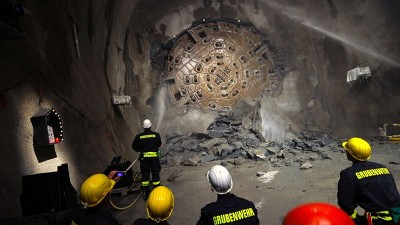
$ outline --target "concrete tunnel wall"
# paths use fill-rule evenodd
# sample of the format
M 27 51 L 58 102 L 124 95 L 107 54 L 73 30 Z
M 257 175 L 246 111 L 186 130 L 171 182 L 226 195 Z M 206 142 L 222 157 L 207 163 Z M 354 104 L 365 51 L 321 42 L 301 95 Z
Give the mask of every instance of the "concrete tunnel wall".
M 141 130 L 140 121 L 147 117 L 161 125 L 158 129 L 164 137 L 170 132 L 180 130 L 187 132 L 203 132 L 217 113 L 194 109 L 172 108 L 166 103 L 165 113 L 160 113 L 161 103 L 152 99 L 159 95 L 160 81 L 158 71 L 152 70 L 150 58 L 151 44 L 164 43 L 190 25 L 192 21 L 204 18 L 234 18 L 251 22 L 268 37 L 277 50 L 276 55 L 282 77 L 273 93 L 264 93 L 261 97 L 261 106 L 259 112 L 262 117 L 262 133 L 270 140 L 280 140 L 289 123 L 298 131 L 308 128 L 319 130 L 344 138 L 351 136 L 377 136 L 379 124 L 399 122 L 400 109 L 399 102 L 400 28 L 398 24 L 400 4 L 394 1 L 369 2 L 360 0 L 336 3 L 332 1 L 239 1 L 169 1 L 169 5 L 161 5 L 156 1 L 104 1 L 19 1 L 32 12 L 19 20 L 19 26 L 27 39 L 0 42 L 1 75 L 0 98 L 0 136 L 2 143 L 1 171 L 2 175 L 0 219 L 22 216 L 18 198 L 21 193 L 21 176 L 56 171 L 58 165 L 68 162 L 72 185 L 78 190 L 84 179 L 91 174 L 103 171 L 114 155 L 120 154 L 133 160 L 135 155 L 130 146 L 133 136 Z M 55 146 L 55 152 L 42 154 L 33 149 L 33 129 L 29 119 L 41 108 L 53 108 L 62 115 L 65 140 Z M 371 82 L 363 84 L 359 83 L 351 85 L 346 82 L 346 72 L 364 61 L 373 71 Z M 132 96 L 131 106 L 112 106 L 111 98 L 112 94 Z M 73 27 L 75 23 L 77 30 L 80 57 L 77 57 Z M 200 127 L 193 121 L 193 117 L 202 122 Z

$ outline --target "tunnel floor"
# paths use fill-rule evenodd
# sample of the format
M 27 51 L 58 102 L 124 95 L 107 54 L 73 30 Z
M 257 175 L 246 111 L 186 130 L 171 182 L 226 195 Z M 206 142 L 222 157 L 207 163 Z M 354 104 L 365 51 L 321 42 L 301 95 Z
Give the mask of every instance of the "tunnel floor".
M 181 166 L 162 168 L 161 177 L 162 184 L 168 186 L 173 191 L 175 198 L 175 207 L 172 215 L 168 221 L 171 224 L 195 224 L 199 218 L 201 208 L 208 203 L 216 200 L 216 195 L 212 192 L 206 179 L 206 174 L 209 168 L 222 162 L 228 163 L 227 167 L 233 178 L 233 185 L 232 193 L 253 201 L 258 209 L 258 216 L 261 224 L 280 225 L 285 214 L 294 207 L 300 204 L 308 202 L 326 202 L 337 205 L 337 185 L 340 171 L 350 166 L 351 162 L 346 159 L 346 154 L 338 147 L 333 151 L 329 152 L 330 159 L 310 161 L 313 167 L 308 169 L 300 169 L 299 165 L 295 164 L 278 167 L 272 167 L 270 163 L 248 159 L 244 164 L 237 166 L 226 160 L 209 162 L 195 167 Z M 372 156 L 370 160 L 386 165 L 392 173 L 399 188 L 400 182 L 400 167 L 398 163 L 400 159 L 400 142 L 388 142 L 381 144 L 372 141 Z M 146 217 L 145 202 L 140 198 L 131 208 L 122 211 L 116 210 L 111 211 L 122 225 L 131 225 L 138 217 Z M 173 182 L 168 182 L 167 178 L 172 174 L 181 171 Z M 262 178 L 257 176 L 257 172 L 270 172 L 271 176 Z M 307 157 L 306 153 L 301 157 Z

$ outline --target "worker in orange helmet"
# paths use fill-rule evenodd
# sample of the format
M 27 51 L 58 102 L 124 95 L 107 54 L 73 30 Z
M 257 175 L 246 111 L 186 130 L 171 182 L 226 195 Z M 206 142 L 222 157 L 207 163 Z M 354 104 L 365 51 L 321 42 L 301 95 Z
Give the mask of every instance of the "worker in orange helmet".
M 282 225 L 355 225 L 352 219 L 343 211 L 339 207 L 332 205 L 328 203 L 318 202 L 313 202 L 311 203 L 306 203 L 296 207 L 289 211 L 284 218 Z

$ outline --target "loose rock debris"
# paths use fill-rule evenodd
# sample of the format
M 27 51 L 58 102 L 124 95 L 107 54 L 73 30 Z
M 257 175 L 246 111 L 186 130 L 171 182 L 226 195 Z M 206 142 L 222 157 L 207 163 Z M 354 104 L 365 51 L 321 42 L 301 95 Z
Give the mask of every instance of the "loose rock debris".
M 322 132 L 309 129 L 301 132 L 296 132 L 290 127 L 285 134 L 285 138 L 281 143 L 267 140 L 254 128 L 253 124 L 262 124 L 254 114 L 251 106 L 244 103 L 240 107 L 229 114 L 222 114 L 218 117 L 208 126 L 207 133 L 193 133 L 189 135 L 180 134 L 177 132 L 167 136 L 166 144 L 163 151 L 161 162 L 165 167 L 180 166 L 196 166 L 206 162 L 217 161 L 223 166 L 227 166 L 229 163 L 235 165 L 244 165 L 248 159 L 263 162 L 273 167 L 285 167 L 297 166 L 301 170 L 311 169 L 313 166 L 311 162 L 315 162 L 321 160 L 332 160 L 330 153 L 337 152 L 346 153 L 340 144 L 345 140 L 337 138 Z M 266 177 L 259 176 L 260 179 L 269 180 L 267 177 L 275 175 L 271 170 Z M 178 176 L 175 172 L 168 179 L 172 181 Z M 400 164 L 399 162 L 392 161 L 391 164 Z
M 297 135 L 292 135 L 281 143 L 265 140 L 255 129 L 249 128 L 249 125 L 244 126 L 241 121 L 234 120 L 228 115 L 220 115 L 208 128 L 207 133 L 194 133 L 188 136 L 186 135 L 175 133 L 168 137 L 163 152 L 161 162 L 165 167 L 177 166 L 196 166 L 207 162 L 219 160 L 221 164 L 226 165 L 229 163 L 236 165 L 240 165 L 245 164 L 246 160 L 252 160 L 264 162 L 274 167 L 289 166 L 299 166 L 299 169 L 309 169 L 313 167 L 310 162 L 320 160 L 331 160 L 329 153 L 340 151 L 344 153 L 340 146 L 341 140 L 335 139 L 329 135 L 316 131 L 305 131 L 301 132 Z M 177 175 L 171 174 L 170 180 L 175 180 Z

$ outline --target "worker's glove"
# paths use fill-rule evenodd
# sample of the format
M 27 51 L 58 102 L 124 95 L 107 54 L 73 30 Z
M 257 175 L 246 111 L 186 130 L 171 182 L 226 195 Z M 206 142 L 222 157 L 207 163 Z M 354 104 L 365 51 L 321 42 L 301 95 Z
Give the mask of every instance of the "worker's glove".
M 121 177 L 117 175 L 118 170 L 117 172 L 117 170 L 113 170 L 109 172 L 111 173 L 108 174 L 108 178 L 115 181 L 118 181 Z

